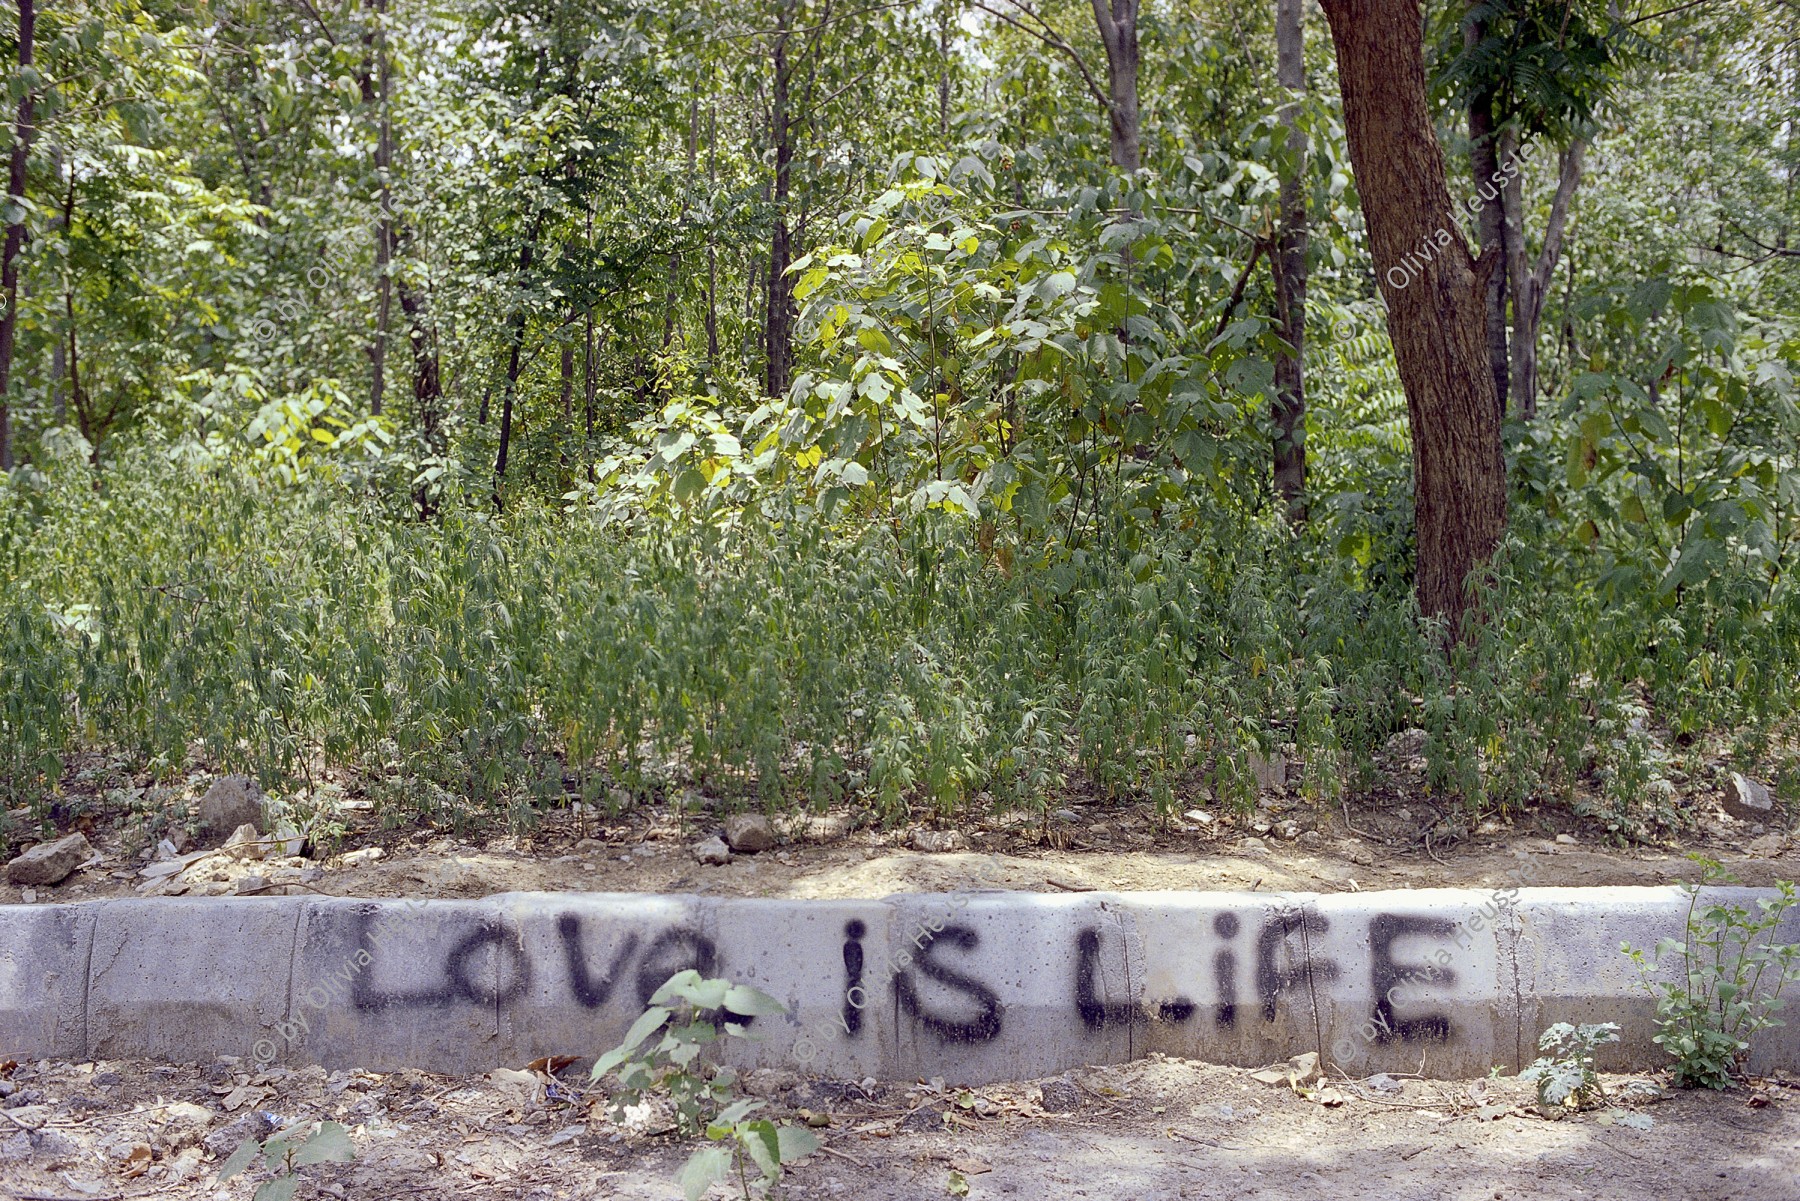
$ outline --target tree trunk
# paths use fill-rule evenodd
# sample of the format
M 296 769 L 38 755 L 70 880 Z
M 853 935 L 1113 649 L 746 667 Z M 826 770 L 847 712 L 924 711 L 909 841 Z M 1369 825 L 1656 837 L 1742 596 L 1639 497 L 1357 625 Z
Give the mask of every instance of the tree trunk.
M 437 332 L 427 310 L 424 298 L 409 283 L 404 273 L 395 272 L 395 285 L 402 312 L 406 320 L 414 367 L 415 420 L 427 454 L 442 455 L 448 446 L 442 427 L 442 387 Z M 419 484 L 414 494 L 420 520 L 429 520 L 436 508 L 428 484 Z M 397 250 L 411 243 L 410 231 L 403 226 L 397 233 L 395 244 Z
M 793 6 L 784 3 L 779 12 L 773 55 L 774 76 L 770 120 L 771 139 L 775 150 L 775 170 L 772 200 L 774 214 L 767 285 L 765 318 L 766 394 L 772 398 L 786 395 L 790 379 L 794 305 L 791 280 L 786 273 L 793 257 L 787 209 L 790 196 L 792 163 L 794 158 L 793 129 L 789 112 L 791 71 L 787 53 Z
M 1547 223 L 1544 241 L 1535 263 L 1527 257 L 1523 232 L 1523 172 L 1511 174 L 1503 198 L 1505 205 L 1505 233 L 1511 277 L 1513 320 L 1511 347 L 1510 395 L 1514 413 L 1528 421 L 1536 416 L 1538 391 L 1537 340 L 1545 293 L 1560 256 L 1568 209 L 1583 172 L 1586 143 L 1578 137 L 1559 157 L 1559 179 Z
M 707 228 L 707 262 L 708 272 L 706 297 L 705 330 L 707 341 L 708 374 L 717 375 L 719 348 L 718 341 L 716 220 L 709 220 Z M 708 166 L 710 190 L 716 197 L 717 185 L 717 105 L 716 98 L 709 104 L 708 127 Z M 589 321 L 591 331 L 591 309 Z
M 493 487 L 493 500 L 497 512 L 504 509 L 504 480 L 508 463 L 516 385 L 519 374 L 523 339 L 528 317 L 522 302 L 509 321 L 509 355 L 503 395 L 500 428 Z M 523 288 L 534 259 L 537 240 L 543 216 L 541 212 L 536 214 L 520 254 L 518 274 L 519 284 Z
M 1294 164 L 1280 187 L 1281 230 L 1274 259 L 1278 326 L 1287 348 L 1275 363 L 1276 397 L 1274 407 L 1273 482 L 1290 521 L 1302 522 L 1306 519 L 1305 486 L 1306 467 L 1305 444 L 1304 348 L 1308 234 L 1304 187 L 1309 143 L 1298 122 L 1299 97 L 1305 90 L 1302 18 L 1303 0 L 1277 0 L 1276 32 L 1278 57 L 1278 82 L 1288 95 L 1281 114 Z
M 366 73 L 364 85 L 365 97 L 371 99 L 377 107 L 378 132 L 374 160 L 378 181 L 378 212 L 376 229 L 375 262 L 377 293 L 377 309 L 373 339 L 369 349 L 372 370 L 371 413 L 378 416 L 383 412 L 386 353 L 390 327 L 394 230 L 391 187 L 392 139 L 391 102 L 391 70 L 385 37 L 385 14 L 388 0 L 372 0 L 371 6 L 377 25 L 370 39 L 376 62 L 374 95 L 370 98 Z
M 1420 0 L 1322 0 L 1336 47 L 1346 135 L 1400 376 L 1407 398 L 1413 452 L 1418 599 L 1423 614 L 1444 618 L 1453 637 L 1461 633 L 1468 576 L 1488 560 L 1505 531 L 1507 500 L 1498 405 L 1484 334 L 1484 280 L 1460 235 L 1426 98 Z
M 1490 364 L 1495 383 L 1496 403 L 1503 407 L 1508 390 L 1509 368 L 1506 309 L 1509 274 L 1504 225 L 1504 178 L 1500 170 L 1491 93 L 1472 98 L 1468 114 L 1471 169 L 1479 206 L 1477 212 L 1480 254 L 1497 265 L 1487 273 L 1484 295 L 1484 324 Z M 1465 48 L 1474 48 L 1486 37 L 1486 22 L 1471 20 L 1464 26 Z M 1471 11 L 1487 0 L 1468 0 Z
M 0 266 L 0 290 L 4 295 L 4 313 L 0 315 L 0 470 L 10 471 L 14 465 L 10 405 L 10 384 L 16 332 L 19 291 L 19 260 L 25 237 L 24 201 L 29 150 L 34 131 L 35 95 L 27 86 L 20 97 L 9 165 L 8 204 L 17 210 L 17 219 L 7 224 Z M 33 65 L 35 22 L 34 0 L 18 0 L 18 64 L 22 72 Z
M 1140 60 L 1137 27 L 1140 0 L 1091 0 L 1108 63 L 1108 106 L 1111 162 L 1126 173 L 1136 173 L 1141 167 L 1141 154 L 1137 79 Z
M 64 339 L 53 339 L 49 382 L 52 404 L 52 423 L 59 427 L 67 424 L 68 412 L 66 385 L 68 367 Z M 71 164 L 69 185 L 61 211 L 51 222 L 51 229 L 67 233 L 71 223 L 74 200 L 74 168 Z M 65 312 L 72 311 L 74 281 L 69 271 L 65 254 L 62 279 Z M 50 153 L 50 174 L 59 184 L 62 178 L 63 155 L 61 145 L 52 145 Z

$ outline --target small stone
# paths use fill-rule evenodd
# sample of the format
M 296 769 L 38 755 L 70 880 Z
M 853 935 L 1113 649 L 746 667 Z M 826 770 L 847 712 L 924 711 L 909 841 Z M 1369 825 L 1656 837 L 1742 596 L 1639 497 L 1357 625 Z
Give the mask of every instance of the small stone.
M 1499 833 L 1502 827 L 1498 821 L 1491 817 L 1482 820 L 1478 825 L 1475 832 L 1479 836 L 1491 836 Z
M 371 864 L 383 857 L 384 849 L 380 847 L 365 847 L 345 854 L 340 857 L 340 864 L 345 867 L 353 867 Z
M 574 849 L 578 854 L 583 854 L 603 851 L 605 846 L 601 841 L 590 837 L 584 837 L 576 842 Z
M 731 861 L 732 853 L 723 840 L 716 836 L 711 836 L 696 843 L 693 848 L 694 857 L 702 864 L 719 866 L 727 864 Z
M 1056 1080 L 1044 1084 L 1041 1089 L 1043 1110 L 1052 1113 L 1071 1113 L 1081 1109 L 1082 1100 L 1079 1092 L 1074 1085 L 1064 1080 Z
M 14 885 L 56 885 L 93 855 L 93 849 L 84 835 L 78 832 L 52 842 L 39 844 L 11 861 L 5 869 L 6 880 Z
M 20 1131 L 0 1144 L 0 1162 L 35 1162 L 48 1170 L 73 1164 L 79 1153 L 79 1147 L 72 1141 L 53 1130 Z
M 35 888 L 27 886 L 21 889 L 21 901 L 25 904 L 34 904 L 37 899 L 37 892 Z
M 798 1073 L 784 1069 L 763 1068 L 751 1071 L 743 1079 L 743 1090 L 752 1096 L 768 1099 L 795 1088 L 802 1082 Z
M 1068 808 L 1060 808 L 1052 812 L 1052 817 L 1058 820 L 1068 822 L 1073 822 L 1079 820 L 1079 815 L 1074 809 Z
M 968 840 L 962 831 L 919 829 L 913 832 L 911 842 L 914 849 L 929 853 L 946 853 L 967 850 Z
M 261 860 L 265 853 L 257 827 L 247 823 L 237 827 L 221 848 L 230 857 L 242 860 Z
M 178 855 L 187 853 L 193 847 L 193 840 L 185 825 L 172 823 L 167 832 L 164 840 L 174 847 L 174 853 Z
M 764 815 L 743 813 L 730 815 L 724 823 L 724 841 L 732 851 L 740 853 L 755 853 L 771 849 L 777 844 L 777 835 L 771 822 Z
M 1291 841 L 1298 839 L 1301 833 L 1301 828 L 1298 822 L 1292 820 L 1288 820 L 1280 823 L 1276 830 L 1277 835 L 1284 840 Z
M 1572 846 L 1579 845 L 1578 839 L 1572 835 L 1565 833 L 1556 835 L 1555 842 L 1560 845 L 1565 845 Z
M 1250 770 L 1257 781 L 1259 788 L 1265 791 L 1282 791 L 1285 787 L 1288 766 L 1286 757 L 1279 753 L 1266 758 L 1256 752 L 1251 752 L 1248 757 Z
M 154 861 L 166 861 L 174 858 L 180 853 L 173 842 L 165 838 L 156 845 L 153 856 Z
M 849 819 L 845 815 L 830 814 L 809 816 L 803 830 L 803 836 L 806 841 L 814 843 L 828 843 L 844 838 L 849 833 L 850 827 Z
M 1299 835 L 1298 840 L 1301 845 L 1310 849 L 1315 849 L 1321 846 L 1325 840 L 1317 830 L 1306 830 Z
M 1202 826 L 1210 826 L 1215 820 L 1212 814 L 1200 809 L 1191 809 L 1182 814 L 1186 820 Z
M 234 831 L 247 824 L 260 831 L 266 827 L 267 817 L 261 789 L 253 780 L 241 775 L 228 775 L 215 780 L 201 800 L 199 808 L 200 826 L 216 835 L 226 831 Z
M 1748 856 L 1754 858 L 1773 858 L 1779 855 L 1785 841 L 1783 835 L 1775 832 L 1755 839 L 1745 849 Z
M 238 880 L 236 884 L 236 893 L 241 895 L 259 892 L 267 888 L 269 883 L 262 875 L 248 875 Z
M 1753 822 L 1767 822 L 1771 820 L 1774 810 L 1773 799 L 1769 787 L 1735 772 L 1729 778 L 1722 799 L 1723 807 L 1728 814 L 1741 820 Z
M 926 1105 L 909 1113 L 900 1123 L 902 1129 L 912 1132 L 924 1133 L 944 1130 L 943 1110 L 931 1105 Z
M 274 1131 L 275 1125 L 264 1112 L 257 1110 L 252 1110 L 229 1124 L 208 1134 L 201 1140 L 201 1144 L 207 1152 L 221 1159 L 227 1158 L 247 1140 L 261 1141 Z

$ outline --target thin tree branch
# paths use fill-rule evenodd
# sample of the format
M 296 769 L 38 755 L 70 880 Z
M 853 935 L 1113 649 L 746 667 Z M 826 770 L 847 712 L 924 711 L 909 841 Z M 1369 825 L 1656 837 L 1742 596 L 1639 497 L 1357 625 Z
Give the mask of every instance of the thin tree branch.
M 990 6 L 983 0 L 970 0 L 971 6 L 996 18 L 1068 57 L 1075 66 L 1091 94 L 1103 109 L 1110 112 L 1112 103 L 1106 92 L 1100 88 L 1079 52 L 1034 9 L 1022 0 L 1005 0 L 1037 22 L 1042 28 L 1034 29 L 1008 14 Z

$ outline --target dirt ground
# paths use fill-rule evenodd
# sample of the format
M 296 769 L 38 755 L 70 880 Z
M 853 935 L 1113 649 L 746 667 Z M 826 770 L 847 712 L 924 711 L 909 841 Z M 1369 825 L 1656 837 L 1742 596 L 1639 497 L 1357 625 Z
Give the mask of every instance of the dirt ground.
M 939 1081 L 911 1085 L 838 1082 L 764 1070 L 743 1082 L 785 1120 L 817 1123 L 824 1147 L 791 1170 L 779 1194 L 794 1201 L 837 1198 L 901 1201 L 943 1197 L 1163 1201 L 1194 1198 L 1558 1199 L 1788 1201 L 1800 1196 L 1800 1080 L 1779 1078 L 1728 1094 L 1665 1093 L 1648 1077 L 1604 1077 L 1610 1105 L 1553 1121 L 1538 1114 L 1528 1086 L 1515 1080 L 1444 1082 L 1379 1076 L 1304 1090 L 1260 1081 L 1244 1070 L 1153 1057 L 1130 1065 L 1077 1070 L 1054 1080 L 966 1089 Z M 621 1130 L 580 1071 L 463 1078 L 308 1069 L 247 1073 L 233 1060 L 181 1067 L 133 1062 L 21 1064 L 0 1089 L 0 1200 L 163 1198 L 247 1201 L 271 1173 L 259 1167 L 218 1185 L 219 1166 L 246 1137 L 266 1137 L 269 1129 L 333 1119 L 348 1128 L 355 1160 L 300 1168 L 299 1198 L 356 1201 L 480 1197 L 505 1201 L 670 1200 L 681 1196 L 674 1174 L 697 1143 L 654 1129 L 667 1121 L 651 1113 L 645 1130 Z M 738 1195 L 715 1185 L 711 1198 Z
M 914 822 L 884 829 L 852 809 L 773 819 L 777 846 L 718 865 L 699 862 L 695 845 L 719 830 L 723 815 L 711 800 L 689 791 L 684 813 L 658 802 L 618 815 L 573 803 L 550 809 L 527 834 L 507 834 L 496 817 L 480 833 L 460 835 L 382 813 L 353 779 L 324 783 L 314 798 L 298 798 L 317 816 L 302 855 L 265 859 L 212 855 L 159 878 L 171 855 L 155 845 L 170 835 L 187 856 L 219 840 L 196 830 L 192 814 L 213 776 L 198 770 L 179 784 L 156 786 L 92 755 L 87 766 L 74 765 L 51 815 L 56 834 L 80 829 L 96 849 L 89 862 L 58 885 L 25 889 L 0 884 L 0 903 L 74 901 L 117 896 L 291 892 L 347 896 L 472 898 L 508 891 L 608 891 L 800 898 L 845 898 L 974 887 L 1045 891 L 1204 889 L 1337 892 L 1424 886 L 1583 886 L 1670 883 L 1697 877 L 1689 851 L 1721 860 L 1746 885 L 1800 877 L 1800 846 L 1779 806 L 1769 825 L 1738 821 L 1717 805 L 1719 789 L 1695 790 L 1688 802 L 1688 827 L 1660 842 L 1622 842 L 1560 802 L 1480 817 L 1422 789 L 1417 763 L 1387 764 L 1377 793 L 1336 807 L 1311 804 L 1278 784 L 1265 790 L 1254 812 L 1234 812 L 1200 801 L 1179 815 L 1161 819 L 1150 806 L 1073 800 L 1041 813 L 1002 812 L 937 823 L 921 812 Z M 11 826 L 22 835 L 28 815 L 20 809 Z

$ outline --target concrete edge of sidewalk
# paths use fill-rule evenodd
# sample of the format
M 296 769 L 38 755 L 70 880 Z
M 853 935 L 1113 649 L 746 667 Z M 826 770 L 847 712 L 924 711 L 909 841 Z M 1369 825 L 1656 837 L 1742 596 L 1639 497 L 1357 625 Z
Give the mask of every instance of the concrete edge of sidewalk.
M 1620 1022 L 1624 1037 L 1602 1055 L 1602 1067 L 1645 1070 L 1669 1061 L 1653 1042 L 1654 1003 L 1620 943 L 1649 949 L 1683 931 L 1689 899 L 1676 887 L 1409 890 L 1329 895 L 1211 892 L 902 894 L 874 900 L 768 900 L 622 894 L 502 894 L 479 900 L 414 901 L 311 897 L 133 899 L 0 908 L 0 1056 L 81 1060 L 142 1057 L 189 1063 L 231 1054 L 258 1061 L 463 1073 L 520 1065 L 544 1054 L 594 1055 L 615 1043 L 666 977 L 688 966 L 759 987 L 787 1005 L 786 1015 L 757 1018 L 737 1062 L 859 1078 L 1025 1079 L 1157 1053 L 1254 1066 L 1309 1051 L 1353 1076 L 1387 1069 L 1463 1078 L 1531 1062 L 1539 1032 L 1554 1022 Z M 1800 1021 L 1759 1036 L 1751 1067 L 1800 1069 Z M 1752 905 L 1773 890 L 1708 889 L 1705 898 Z M 1800 943 L 1800 912 L 1791 912 L 1777 939 Z

